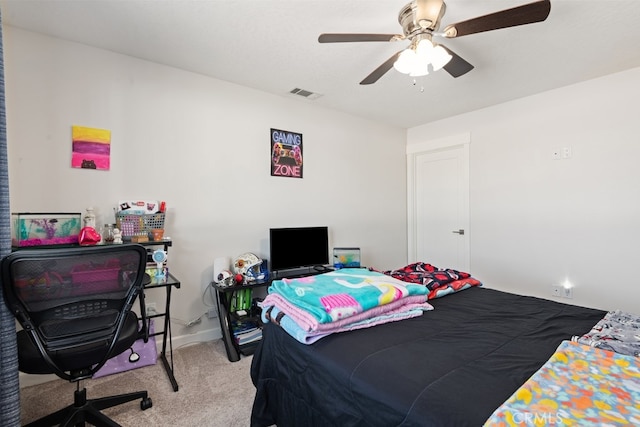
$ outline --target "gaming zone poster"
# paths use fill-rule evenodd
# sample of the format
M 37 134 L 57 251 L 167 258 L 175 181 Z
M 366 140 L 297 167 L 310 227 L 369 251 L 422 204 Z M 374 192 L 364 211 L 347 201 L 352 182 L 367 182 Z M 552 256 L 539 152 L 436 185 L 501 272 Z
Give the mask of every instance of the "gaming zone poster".
M 276 129 L 270 129 L 271 153 L 271 176 L 299 178 L 303 178 L 302 134 Z

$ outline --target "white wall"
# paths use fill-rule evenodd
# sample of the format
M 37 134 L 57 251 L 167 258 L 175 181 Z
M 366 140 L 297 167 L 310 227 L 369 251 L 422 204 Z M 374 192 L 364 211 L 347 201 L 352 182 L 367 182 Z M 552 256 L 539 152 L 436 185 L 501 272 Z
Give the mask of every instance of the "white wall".
M 551 285 L 569 280 L 574 286 L 574 299 L 561 301 L 607 309 L 619 308 L 640 314 L 640 280 L 636 273 L 640 255 L 640 168 L 637 163 L 640 158 L 640 124 L 637 105 L 640 94 L 640 68 L 413 128 L 408 131 L 408 144 L 415 144 L 465 132 L 470 132 L 470 271 L 488 286 L 519 293 L 551 298 Z M 552 160 L 552 150 L 570 146 L 572 154 L 571 159 Z
M 186 329 L 178 319 L 189 320 L 206 311 L 200 295 L 211 279 L 213 259 L 220 256 L 234 257 L 248 250 L 268 259 L 268 231 L 269 227 L 327 225 L 330 231 L 330 246 L 361 246 L 363 264 L 382 269 L 399 267 L 406 263 L 406 207 L 405 130 L 382 125 L 314 106 L 311 101 L 275 96 L 184 71 L 5 26 L 4 37 L 11 205 L 13 212 L 83 212 L 88 205 L 97 209 L 98 223 L 114 222 L 112 208 L 120 199 L 166 199 L 168 206 L 166 233 L 175 242 L 169 252 L 169 268 L 182 282 L 182 288 L 173 294 L 174 336 L 178 342 L 198 339 L 201 334 L 219 336 L 217 319 Z M 71 125 L 111 129 L 111 171 L 71 169 Z M 270 177 L 269 129 L 273 127 L 303 134 L 304 179 Z M 162 303 L 161 296 L 149 295 L 148 299 Z

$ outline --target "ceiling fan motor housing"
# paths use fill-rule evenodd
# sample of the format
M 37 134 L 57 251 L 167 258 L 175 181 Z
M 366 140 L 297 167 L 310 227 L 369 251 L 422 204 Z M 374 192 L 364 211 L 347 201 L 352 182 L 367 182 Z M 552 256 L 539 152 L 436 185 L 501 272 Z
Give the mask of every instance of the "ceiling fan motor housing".
M 440 22 L 446 11 L 446 4 L 441 0 L 414 0 L 401 9 L 398 17 L 398 21 L 402 27 L 405 37 L 411 38 L 418 34 L 427 32 L 430 33 L 437 30 L 440 26 Z

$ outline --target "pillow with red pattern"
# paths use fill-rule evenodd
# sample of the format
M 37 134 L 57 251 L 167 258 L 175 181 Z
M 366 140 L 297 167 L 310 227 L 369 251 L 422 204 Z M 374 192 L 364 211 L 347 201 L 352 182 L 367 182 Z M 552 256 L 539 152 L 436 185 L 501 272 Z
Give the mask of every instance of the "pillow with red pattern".
M 396 270 L 382 272 L 399 280 L 411 283 L 424 284 L 429 290 L 428 299 L 434 299 L 452 293 L 458 292 L 473 286 L 481 286 L 481 282 L 474 278 L 468 273 L 450 269 L 443 269 L 435 267 L 429 263 L 418 262 L 406 266 Z

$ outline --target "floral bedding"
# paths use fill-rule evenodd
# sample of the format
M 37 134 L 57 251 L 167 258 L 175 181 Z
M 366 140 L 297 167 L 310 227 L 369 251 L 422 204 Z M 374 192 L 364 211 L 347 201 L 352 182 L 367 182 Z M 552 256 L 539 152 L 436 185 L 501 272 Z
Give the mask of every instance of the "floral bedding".
M 640 425 L 640 358 L 621 354 L 572 341 L 563 341 L 549 360 L 503 404 L 496 410 L 486 422 L 485 426 L 501 427 L 505 426 L 540 426 L 553 425 L 576 426 L 597 426 Z

